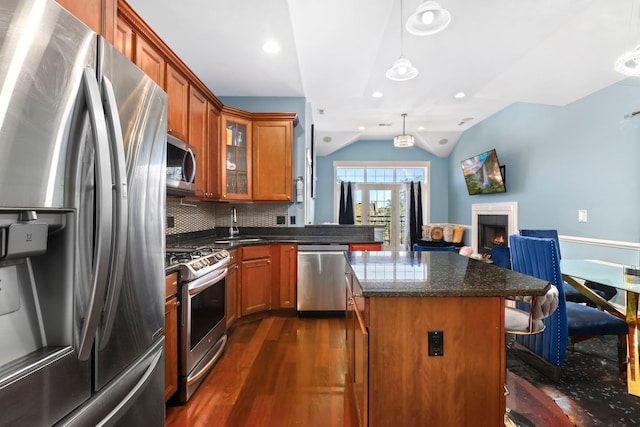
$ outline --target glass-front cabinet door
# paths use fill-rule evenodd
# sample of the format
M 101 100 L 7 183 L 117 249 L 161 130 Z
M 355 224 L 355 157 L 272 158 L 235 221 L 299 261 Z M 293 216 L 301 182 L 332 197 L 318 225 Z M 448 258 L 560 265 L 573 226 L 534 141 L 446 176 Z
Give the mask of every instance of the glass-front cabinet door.
M 222 200 L 250 200 L 252 192 L 251 173 L 251 121 L 243 118 L 225 114 L 222 114 L 222 135 L 221 137 L 223 170 L 222 179 Z

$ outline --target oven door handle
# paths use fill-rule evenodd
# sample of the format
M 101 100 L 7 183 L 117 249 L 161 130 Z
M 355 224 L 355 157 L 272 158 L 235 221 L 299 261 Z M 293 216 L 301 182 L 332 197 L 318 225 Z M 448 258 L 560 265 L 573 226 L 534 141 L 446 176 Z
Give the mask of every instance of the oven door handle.
M 212 273 L 207 274 L 195 280 L 188 283 L 188 295 L 192 296 L 196 295 L 210 287 L 214 285 L 227 276 L 228 268 L 224 268 L 224 270 L 221 270 L 219 274 L 212 276 Z

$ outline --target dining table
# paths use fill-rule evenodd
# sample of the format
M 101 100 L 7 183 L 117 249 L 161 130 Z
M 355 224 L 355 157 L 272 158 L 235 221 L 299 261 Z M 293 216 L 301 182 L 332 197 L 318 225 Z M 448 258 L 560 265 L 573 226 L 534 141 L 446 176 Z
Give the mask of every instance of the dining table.
M 638 274 L 640 267 L 626 265 L 594 259 L 563 259 L 560 264 L 563 280 L 586 296 L 598 307 L 616 316 L 626 320 L 629 328 L 627 343 L 627 378 L 628 392 L 636 396 L 640 396 L 640 369 L 638 321 L 638 305 L 640 293 L 640 282 Z M 624 304 L 610 302 L 603 298 L 592 289 L 584 284 L 584 280 L 610 286 L 624 292 Z

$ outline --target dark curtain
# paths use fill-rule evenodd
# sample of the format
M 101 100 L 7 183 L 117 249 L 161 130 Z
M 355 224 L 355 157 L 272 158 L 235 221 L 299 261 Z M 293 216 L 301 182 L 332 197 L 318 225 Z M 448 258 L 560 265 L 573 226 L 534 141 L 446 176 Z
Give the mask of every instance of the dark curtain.
M 423 217 L 421 197 L 421 183 L 411 181 L 409 195 L 406 208 L 407 214 L 406 220 L 408 225 L 407 245 L 409 250 L 413 249 L 413 244 L 418 242 L 418 241 L 422 236 L 422 231 Z
M 353 199 L 352 194 L 352 183 L 348 181 L 347 186 L 347 191 L 345 211 L 345 224 L 355 224 L 355 216 Z
M 339 215 L 338 223 L 341 224 L 345 224 L 345 212 L 346 214 L 345 208 L 346 204 L 345 197 L 345 183 L 341 181 L 340 186 L 339 211 Z
M 341 182 L 340 190 L 339 211 L 339 224 L 355 224 L 355 211 L 353 201 L 352 191 L 352 187 L 351 182 Z
M 409 231 L 410 247 L 412 248 L 414 243 L 417 243 L 416 223 L 417 223 L 415 203 L 415 194 L 414 183 L 413 180 L 410 184 L 410 199 L 407 207 L 409 210 Z

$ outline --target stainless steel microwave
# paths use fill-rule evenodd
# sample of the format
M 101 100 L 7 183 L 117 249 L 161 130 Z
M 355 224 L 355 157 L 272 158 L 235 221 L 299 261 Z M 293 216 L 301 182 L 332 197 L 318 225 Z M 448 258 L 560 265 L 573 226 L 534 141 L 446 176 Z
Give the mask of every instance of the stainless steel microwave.
M 185 196 L 195 194 L 196 188 L 196 151 L 194 147 L 182 141 L 171 135 L 167 135 L 167 154 L 166 177 L 167 195 Z

